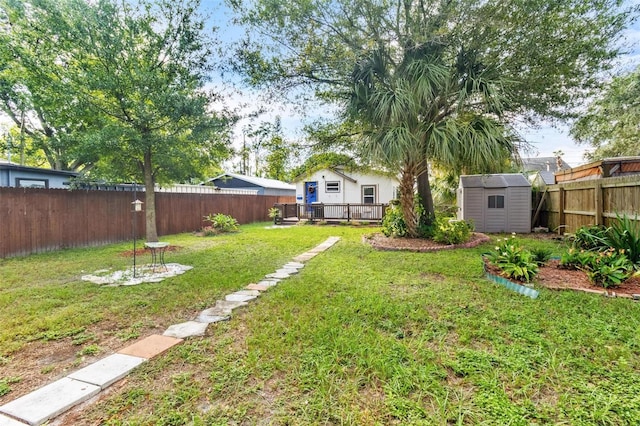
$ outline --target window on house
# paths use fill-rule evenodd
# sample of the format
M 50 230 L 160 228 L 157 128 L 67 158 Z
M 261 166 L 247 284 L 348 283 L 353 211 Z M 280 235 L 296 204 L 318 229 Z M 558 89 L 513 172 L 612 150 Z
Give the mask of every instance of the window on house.
M 330 193 L 339 193 L 340 191 L 340 182 L 338 181 L 329 181 L 325 183 L 325 192 Z
M 16 178 L 16 187 L 23 188 L 49 188 L 49 179 L 40 179 L 20 178 Z
M 370 185 L 366 185 L 368 186 L 362 186 L 362 203 L 365 204 L 374 204 L 376 201 L 376 186 Z
M 504 208 L 504 196 L 502 195 L 492 195 L 488 196 L 488 208 L 500 208 L 500 209 Z

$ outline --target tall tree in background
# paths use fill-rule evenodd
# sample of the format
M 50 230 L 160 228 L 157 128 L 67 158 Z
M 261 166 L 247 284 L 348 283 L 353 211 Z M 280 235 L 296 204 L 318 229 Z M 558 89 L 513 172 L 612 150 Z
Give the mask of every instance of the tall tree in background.
M 23 164 L 26 150 L 41 151 L 50 167 L 57 170 L 71 170 L 78 171 L 91 166 L 97 159 L 96 153 L 79 149 L 83 138 L 87 137 L 93 129 L 90 124 L 91 118 L 86 105 L 61 74 L 61 57 L 59 35 L 62 23 L 46 10 L 29 7 L 27 3 L 5 0 L 0 2 L 0 107 L 19 130 L 19 135 L 14 135 L 13 142 L 19 141 L 21 160 Z
M 580 143 L 589 145 L 594 149 L 586 154 L 592 162 L 608 157 L 627 156 L 640 156 L 640 66 L 635 71 L 614 78 L 599 97 L 590 104 L 585 114 L 578 119 L 572 128 L 571 133 Z
M 157 241 L 154 183 L 182 181 L 198 175 L 202 169 L 227 156 L 228 132 L 231 117 L 211 112 L 211 103 L 217 99 L 214 94 L 205 92 L 203 88 L 209 74 L 213 47 L 211 35 L 204 32 L 204 20 L 197 15 L 198 0 L 117 2 L 113 0 L 100 0 L 92 4 L 82 0 L 42 1 L 13 3 L 15 13 L 22 13 L 21 26 L 39 31 L 43 27 L 51 30 L 42 37 L 51 37 L 57 42 L 52 45 L 57 88 L 67 93 L 61 100 L 75 99 L 89 113 L 81 115 L 70 114 L 69 122 L 80 126 L 83 117 L 87 117 L 93 131 L 83 137 L 77 152 L 97 155 L 92 175 L 111 177 L 122 182 L 143 180 L 145 187 L 146 237 L 148 241 Z
M 260 34 L 263 48 L 255 50 L 249 40 L 240 52 L 238 68 L 245 70 L 250 82 L 284 91 L 295 89 L 304 96 L 309 92 L 302 87 L 312 87 L 318 98 L 338 104 L 347 109 L 354 91 L 353 72 L 357 64 L 382 52 L 388 69 L 402 69 L 398 65 L 406 61 L 411 51 L 428 46 L 439 46 L 434 64 L 445 67 L 449 76 L 459 75 L 471 85 L 479 81 L 492 81 L 501 94 L 500 115 L 487 110 L 482 87 L 464 87 L 459 94 L 477 94 L 464 103 L 466 112 L 473 112 L 473 119 L 466 115 L 468 123 L 476 123 L 474 136 L 466 140 L 451 141 L 456 132 L 434 139 L 430 136 L 432 151 L 415 152 L 410 156 L 447 164 L 454 158 L 456 167 L 461 168 L 466 160 L 462 146 L 479 143 L 478 147 L 466 147 L 480 154 L 488 145 L 484 136 L 493 135 L 511 119 L 524 117 L 533 121 L 539 117 L 567 118 L 584 97 L 599 87 L 598 73 L 609 68 L 617 53 L 615 42 L 635 10 L 621 10 L 618 0 L 591 1 L 569 0 L 563 2 L 536 0 L 430 0 L 419 2 L 408 0 L 331 0 L 288 1 L 256 0 L 243 4 L 242 0 L 229 0 L 245 22 Z M 394 107 L 398 114 L 414 114 L 404 120 L 426 124 L 425 117 L 439 106 L 422 110 L 420 106 L 398 104 Z M 381 79 L 379 96 L 368 96 L 369 111 L 385 111 L 384 100 L 398 99 Z M 414 167 L 423 202 L 430 204 L 427 168 L 423 165 Z M 371 125 L 376 123 L 364 108 L 359 108 L 364 126 L 355 128 L 363 134 L 380 135 Z M 415 143 L 394 142 L 387 131 L 390 150 L 415 149 Z M 413 93 L 393 92 L 410 100 Z M 432 92 L 432 100 L 438 104 L 442 98 Z M 384 160 L 384 150 L 377 150 L 378 159 Z M 265 36 L 270 36 L 273 43 L 265 43 Z M 476 77 L 466 78 L 468 72 L 475 73 Z M 492 131 L 486 131 L 490 119 Z M 508 134 L 502 134 L 502 140 L 508 140 Z M 466 114 L 457 114 L 463 121 Z M 424 144 L 418 151 L 428 149 Z

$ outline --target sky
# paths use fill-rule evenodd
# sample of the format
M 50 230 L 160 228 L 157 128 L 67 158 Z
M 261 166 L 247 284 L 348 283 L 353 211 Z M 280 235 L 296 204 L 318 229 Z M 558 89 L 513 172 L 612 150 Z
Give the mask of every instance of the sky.
M 544 122 L 535 128 L 527 127 L 523 125 L 516 126 L 516 130 L 529 144 L 533 149 L 529 152 L 520 153 L 524 157 L 553 157 L 556 151 L 562 151 L 562 157 L 570 166 L 574 167 L 587 162 L 583 157 L 588 146 L 576 144 L 569 134 L 569 124 L 554 124 Z M 304 136 L 302 129 L 305 124 L 316 118 L 331 116 L 325 111 L 321 110 L 306 112 L 306 117 L 284 104 L 273 103 L 269 106 L 272 110 L 259 118 L 257 122 L 262 121 L 273 121 L 276 115 L 281 117 L 285 139 L 292 140 L 301 140 Z M 640 23 L 636 22 L 624 32 L 621 42 L 628 53 L 621 57 L 616 67 L 618 72 L 630 71 L 640 65 Z M 205 2 L 212 13 L 212 22 L 220 28 L 219 35 L 223 41 L 237 41 L 241 36 L 242 30 L 230 24 L 232 13 L 218 0 L 214 2 Z M 258 95 L 245 89 L 240 93 L 235 93 L 227 99 L 228 105 L 239 107 L 244 102 L 254 106 L 259 103 Z M 234 145 L 238 147 L 242 145 L 242 128 L 248 124 L 250 120 L 241 120 L 236 127 L 234 141 Z M 637 4 L 640 0 L 625 2 L 629 5 Z

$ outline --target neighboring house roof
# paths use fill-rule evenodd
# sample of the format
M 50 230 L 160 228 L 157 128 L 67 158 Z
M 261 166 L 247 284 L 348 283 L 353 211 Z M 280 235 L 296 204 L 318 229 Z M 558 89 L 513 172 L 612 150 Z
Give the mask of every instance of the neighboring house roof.
M 535 158 L 522 158 L 523 168 L 523 172 L 538 171 L 547 171 L 554 172 L 558 171 L 557 164 L 557 157 L 537 157 Z M 572 167 L 567 163 L 560 158 L 562 169 L 569 169 Z
M 492 174 L 490 175 L 464 175 L 460 177 L 460 186 L 463 188 L 495 188 L 518 187 L 530 187 L 531 185 L 529 181 L 521 174 Z
M 234 173 L 225 173 L 213 178 L 207 180 L 211 182 L 221 179 L 225 180 L 231 178 L 240 180 L 248 183 L 252 185 L 261 187 L 265 188 L 276 189 L 295 190 L 296 186 L 279 180 L 264 178 L 248 176 Z
M 536 174 L 542 179 L 543 183 L 547 185 L 551 185 L 555 184 L 555 176 L 554 172 L 544 170 L 542 171 L 538 171 Z
M 0 169 L 7 170 L 13 170 L 26 172 L 39 173 L 51 175 L 60 175 L 73 177 L 78 176 L 78 172 L 49 169 L 34 167 L 20 165 L 12 162 L 8 162 L 4 160 L 0 160 Z

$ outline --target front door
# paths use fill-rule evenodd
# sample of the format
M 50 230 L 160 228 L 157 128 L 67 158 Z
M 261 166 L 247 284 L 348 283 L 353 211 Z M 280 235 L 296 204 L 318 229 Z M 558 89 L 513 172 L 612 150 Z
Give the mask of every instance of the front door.
M 309 205 L 317 201 L 318 201 L 317 192 L 317 182 L 305 182 L 305 204 Z

